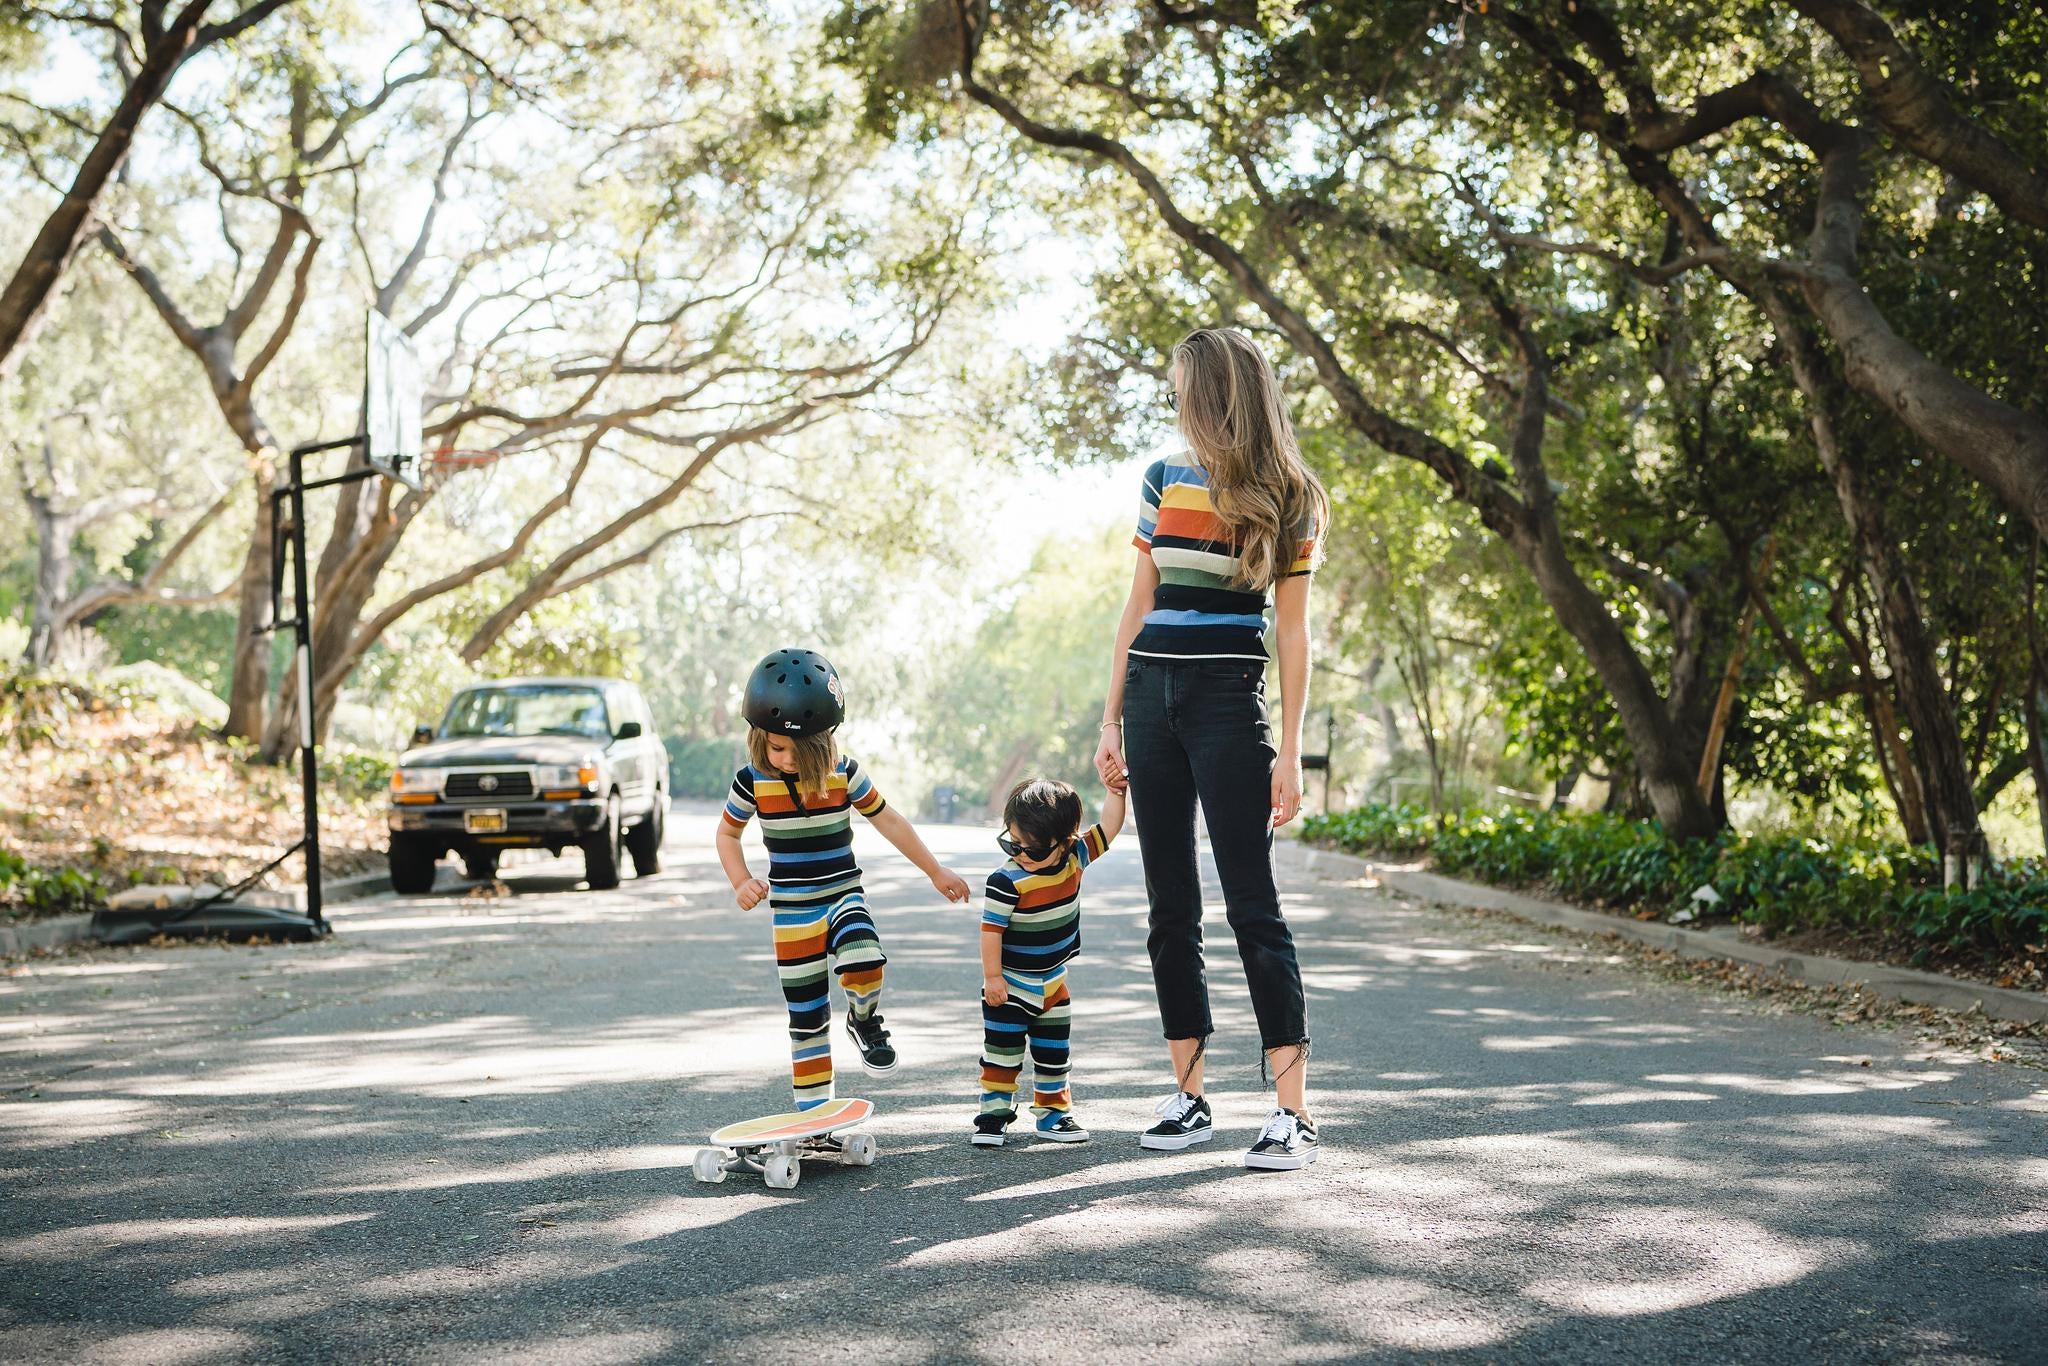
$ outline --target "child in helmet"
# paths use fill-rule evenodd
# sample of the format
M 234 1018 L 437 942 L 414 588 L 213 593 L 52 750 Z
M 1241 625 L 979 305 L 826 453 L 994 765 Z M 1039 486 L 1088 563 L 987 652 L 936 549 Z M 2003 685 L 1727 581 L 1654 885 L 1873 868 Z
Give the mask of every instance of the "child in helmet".
M 1101 821 L 1083 831 L 1081 798 L 1068 784 L 1040 777 L 1017 784 L 1006 801 L 999 846 L 1010 858 L 986 879 L 981 944 L 984 1051 L 981 1063 L 982 1100 L 970 1141 L 977 1146 L 1002 1146 L 1015 1114 L 1016 1091 L 1027 1047 L 1032 1059 L 1034 1134 L 1053 1142 L 1084 1143 L 1090 1135 L 1071 1114 L 1070 1000 L 1066 964 L 1079 950 L 1079 890 L 1084 870 L 1105 852 L 1124 822 L 1126 797 L 1114 790 L 1103 796 Z
M 784 649 L 764 657 L 749 679 L 744 700 L 750 763 L 737 772 L 717 831 L 716 850 L 742 911 L 769 901 L 778 971 L 788 1008 L 796 1109 L 825 1104 L 833 1095 L 828 968 L 837 975 L 848 1002 L 845 1024 L 869 1073 L 889 1072 L 898 1062 L 879 1008 L 885 959 L 852 851 L 851 812 L 858 810 L 952 902 L 965 902 L 970 895 L 967 883 L 933 857 L 905 816 L 890 808 L 854 759 L 839 754 L 832 734 L 845 716 L 843 683 L 829 662 L 811 650 Z M 751 875 L 739 840 L 746 823 L 758 812 L 770 858 L 766 881 Z

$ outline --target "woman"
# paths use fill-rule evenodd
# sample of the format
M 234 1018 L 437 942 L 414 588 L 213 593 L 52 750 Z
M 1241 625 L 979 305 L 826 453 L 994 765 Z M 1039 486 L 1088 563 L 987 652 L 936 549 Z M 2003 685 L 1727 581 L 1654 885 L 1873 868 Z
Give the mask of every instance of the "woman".
M 1133 794 L 1150 905 L 1149 948 L 1161 1016 L 1177 1079 L 1177 1093 L 1158 1106 L 1159 1123 L 1140 1136 L 1145 1148 L 1175 1150 L 1210 1139 L 1213 1119 L 1203 1093 L 1203 1054 L 1212 1027 L 1204 973 L 1194 810 L 1201 804 L 1276 1092 L 1276 1109 L 1244 1157 L 1246 1167 L 1294 1170 L 1316 1160 L 1318 1137 L 1305 1102 L 1308 1037 L 1302 983 L 1291 934 L 1280 910 L 1271 861 L 1272 831 L 1296 816 L 1301 801 L 1300 738 L 1309 670 L 1307 607 L 1318 529 L 1328 524 L 1326 494 L 1303 462 L 1272 369 L 1250 339 L 1233 329 L 1201 329 L 1187 336 L 1172 353 L 1175 406 L 1187 450 L 1154 463 L 1147 472 L 1135 544 L 1141 553 L 1115 641 L 1113 672 L 1096 760 L 1106 783 Z M 1265 695 L 1267 591 L 1273 594 L 1282 705 L 1279 748 L 1274 748 Z

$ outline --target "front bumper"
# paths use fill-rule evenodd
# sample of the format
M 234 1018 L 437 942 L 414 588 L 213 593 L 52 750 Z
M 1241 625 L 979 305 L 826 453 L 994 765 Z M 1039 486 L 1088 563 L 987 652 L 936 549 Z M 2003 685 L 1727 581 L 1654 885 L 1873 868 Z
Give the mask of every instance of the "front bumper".
M 522 800 L 499 803 L 477 802 L 439 802 L 427 805 L 395 805 L 388 807 L 388 828 L 393 832 L 424 835 L 445 840 L 452 848 L 467 844 L 501 847 L 556 847 L 577 841 L 602 826 L 607 804 L 599 797 L 568 800 Z M 491 832 L 472 832 L 466 827 L 465 813 L 472 811 L 504 811 L 505 829 Z

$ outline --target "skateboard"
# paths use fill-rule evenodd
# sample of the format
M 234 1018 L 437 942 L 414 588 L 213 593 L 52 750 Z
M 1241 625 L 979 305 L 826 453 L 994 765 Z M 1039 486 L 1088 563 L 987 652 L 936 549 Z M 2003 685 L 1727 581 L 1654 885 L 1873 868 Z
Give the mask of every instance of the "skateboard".
M 698 1150 L 693 1161 L 693 1175 L 698 1182 L 717 1183 L 738 1172 L 760 1173 L 770 1188 L 789 1189 L 798 1185 L 803 1157 L 832 1157 L 845 1165 L 866 1166 L 873 1164 L 877 1150 L 874 1138 L 868 1134 L 840 1132 L 866 1121 L 874 1108 L 868 1099 L 839 1099 L 806 1111 L 783 1113 L 727 1125 L 708 1136 L 711 1146 Z

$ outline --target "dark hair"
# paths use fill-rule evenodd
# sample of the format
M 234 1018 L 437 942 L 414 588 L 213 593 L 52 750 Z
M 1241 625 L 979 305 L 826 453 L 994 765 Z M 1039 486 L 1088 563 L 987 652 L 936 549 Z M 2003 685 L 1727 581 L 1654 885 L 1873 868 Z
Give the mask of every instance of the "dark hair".
M 1051 847 L 1071 838 L 1079 831 L 1082 818 L 1081 800 L 1073 788 L 1053 778 L 1025 779 L 1012 789 L 1006 801 L 1003 816 L 1005 824 L 1019 832 L 1027 846 L 1037 848 Z

